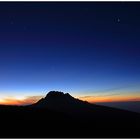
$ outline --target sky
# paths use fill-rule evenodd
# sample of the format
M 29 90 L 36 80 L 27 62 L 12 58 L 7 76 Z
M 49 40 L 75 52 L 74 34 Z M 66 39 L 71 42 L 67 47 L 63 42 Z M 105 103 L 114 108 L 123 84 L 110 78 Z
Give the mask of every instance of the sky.
M 116 2 L 57 2 L 18 2 L 1 2 L 0 5 L 0 104 L 30 104 L 45 96 L 50 90 L 56 90 L 70 93 L 73 96 L 91 102 L 106 102 L 129 101 L 140 101 L 140 43 L 139 39 L 140 29 L 140 3 Z

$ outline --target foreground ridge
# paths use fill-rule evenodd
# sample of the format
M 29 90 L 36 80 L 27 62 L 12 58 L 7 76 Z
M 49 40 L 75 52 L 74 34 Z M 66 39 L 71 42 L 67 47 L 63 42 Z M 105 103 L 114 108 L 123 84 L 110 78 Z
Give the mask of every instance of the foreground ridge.
M 140 114 L 128 111 L 113 108 L 109 107 L 101 106 L 82 101 L 73 97 L 69 93 L 65 93 L 58 91 L 50 91 L 45 97 L 41 99 L 36 103 L 31 105 L 23 106 L 0 106 L 1 123 L 0 134 L 0 138 L 4 137 L 5 139 L 10 137 L 15 138 L 125 138 L 129 137 L 133 138 L 140 137 L 140 133 L 135 130 L 140 130 Z M 134 127 L 135 129 L 134 133 L 133 131 Z M 14 125 L 14 130 L 13 128 Z

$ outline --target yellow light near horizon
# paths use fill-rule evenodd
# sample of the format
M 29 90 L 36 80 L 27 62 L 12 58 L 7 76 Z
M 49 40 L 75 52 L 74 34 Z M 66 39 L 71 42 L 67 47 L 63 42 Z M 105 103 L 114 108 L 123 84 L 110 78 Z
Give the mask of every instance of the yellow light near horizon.
M 4 99 L 0 99 L 0 103 L 2 103 L 6 101 Z
M 26 97 L 20 96 L 15 97 L 11 96 L 6 97 L 0 98 L 0 104 L 9 105 L 25 105 L 34 103 L 39 100 L 42 96 L 26 96 L 28 97 L 24 96 Z
M 21 100 L 25 100 L 26 98 L 27 97 L 17 96 L 14 98 L 12 99 Z

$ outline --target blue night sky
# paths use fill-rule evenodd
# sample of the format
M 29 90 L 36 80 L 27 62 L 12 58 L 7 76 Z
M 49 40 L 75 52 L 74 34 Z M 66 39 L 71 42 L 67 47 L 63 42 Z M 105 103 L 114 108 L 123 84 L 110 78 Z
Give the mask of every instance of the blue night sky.
M 116 93 L 136 95 L 140 97 L 140 38 L 139 40 L 140 32 L 140 3 L 125 3 L 121 2 L 117 3 L 89 2 L 87 3 L 83 2 L 79 3 L 75 2 L 71 3 L 66 2 L 50 3 L 34 3 L 30 2 L 26 3 L 15 3 L 17 2 L 9 3 L 1 3 L 0 4 L 0 96 L 3 97 L 16 96 L 14 97 L 23 96 L 36 96 L 41 95 L 45 96 L 46 92 L 53 90 L 57 90 L 67 92 L 74 96 L 84 96 L 88 95 L 93 96 L 98 96 L 106 94 L 108 95 L 112 95 Z

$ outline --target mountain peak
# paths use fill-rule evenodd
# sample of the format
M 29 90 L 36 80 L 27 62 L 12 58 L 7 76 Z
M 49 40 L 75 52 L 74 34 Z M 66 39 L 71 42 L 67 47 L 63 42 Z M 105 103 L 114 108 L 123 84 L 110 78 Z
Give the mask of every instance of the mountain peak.
M 34 104 L 41 107 L 47 107 L 56 108 L 54 107 L 59 108 L 57 107 L 63 108 L 69 106 L 73 106 L 78 103 L 79 103 L 79 100 L 74 98 L 75 97 L 72 97 L 69 93 L 65 93 L 60 91 L 52 91 L 48 92 L 48 93 L 45 98 L 43 98 L 36 103 Z
M 53 97 L 58 96 L 56 97 L 60 96 L 64 96 L 64 93 L 60 91 L 50 91 L 46 96 L 45 98 L 49 97 Z
M 45 99 L 51 98 L 55 99 L 56 98 L 60 99 L 59 98 L 72 97 L 69 93 L 64 93 L 60 91 L 51 91 L 46 95 Z

